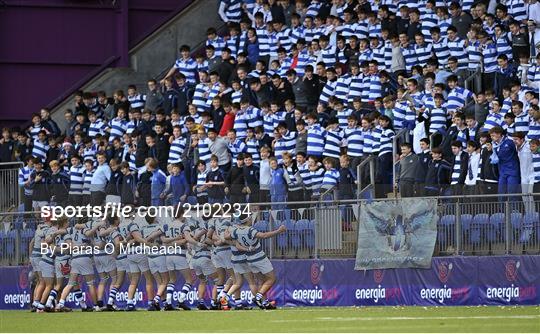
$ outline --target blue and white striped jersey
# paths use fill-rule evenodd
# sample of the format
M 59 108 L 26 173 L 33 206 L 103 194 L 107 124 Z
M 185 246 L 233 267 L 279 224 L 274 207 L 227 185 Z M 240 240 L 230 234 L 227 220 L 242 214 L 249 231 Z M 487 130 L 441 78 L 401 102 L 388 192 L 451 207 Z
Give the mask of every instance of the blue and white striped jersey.
M 113 118 L 115 119 L 110 120 L 108 124 L 108 126 L 110 134 L 109 139 L 109 143 L 113 143 L 112 142 L 115 138 L 119 138 L 121 139 L 127 129 L 127 121 L 123 119 L 117 118 Z
M 437 58 L 440 65 L 442 66 L 446 66 L 448 62 L 448 58 L 450 57 L 450 50 L 449 50 L 447 38 L 439 38 L 439 40 L 437 41 L 433 41 L 432 44 L 432 48 L 434 53 Z
M 175 68 L 186 77 L 186 81 L 189 83 L 195 84 L 196 82 L 197 69 L 197 65 L 196 61 L 191 58 L 186 58 L 188 59 L 177 59 L 174 65 L 174 69 Z
M 103 135 L 105 134 L 105 130 L 107 126 L 101 119 L 97 119 L 95 122 L 91 122 L 88 129 L 88 136 L 93 139 L 99 134 L 99 135 Z
M 206 45 L 212 45 L 215 49 L 215 53 L 214 53 L 216 57 L 221 57 L 222 50 L 224 49 L 226 45 L 225 41 L 222 37 L 218 36 L 217 35 L 214 39 L 206 41 Z
M 39 139 L 35 139 L 33 143 L 32 156 L 39 158 L 44 162 L 45 162 L 49 148 L 50 148 L 46 139 L 43 143 Z
M 288 152 L 294 157 L 296 153 L 296 141 L 297 133 L 295 132 L 289 131 L 275 142 L 274 151 L 275 156 L 278 161 L 278 163 L 282 163 L 282 156 L 284 152 Z
M 28 181 L 29 181 L 31 173 L 35 170 L 34 169 L 27 166 L 23 166 L 25 167 L 20 168 L 18 172 L 18 185 L 24 189 L 24 194 L 28 196 L 32 195 L 33 191 L 33 189 L 29 188 L 30 187 L 23 185 Z
M 326 140 L 324 148 L 323 155 L 326 157 L 339 158 L 340 154 L 340 148 L 341 148 L 344 136 L 344 132 L 339 127 L 334 130 L 330 130 L 326 131 Z
M 186 147 L 186 138 L 181 136 L 177 138 L 174 138 L 170 146 L 168 162 L 169 164 L 174 163 L 178 163 L 182 161 L 182 156 Z
M 128 95 L 127 98 L 130 103 L 131 110 L 132 109 L 143 109 L 146 102 L 146 96 L 142 94 L 137 94 L 133 95 Z
M 332 170 L 326 170 L 323 177 L 321 187 L 324 190 L 328 190 L 338 186 L 340 174 L 338 170 L 334 168 L 330 169 Z
M 347 154 L 351 157 L 359 157 L 363 156 L 364 150 L 363 145 L 364 147 L 363 133 L 361 129 L 357 127 L 355 128 L 350 128 L 348 127 L 344 129 L 345 138 L 347 145 L 346 144 L 347 150 Z
M 380 138 L 379 153 L 378 155 L 379 157 L 385 154 L 392 153 L 393 148 L 392 145 L 392 141 L 395 134 L 393 130 L 389 128 L 385 129 L 382 129 L 381 135 Z
M 203 161 L 207 164 L 209 164 L 211 156 L 210 146 L 211 142 L 209 138 L 202 138 L 204 139 L 199 139 L 197 147 L 198 148 L 199 160 Z
M 228 143 L 228 148 L 231 154 L 233 164 L 236 164 L 238 155 L 241 153 L 245 153 L 247 151 L 247 147 L 245 143 L 240 139 L 237 138 L 235 141 L 231 142 Z
M 70 181 L 70 187 L 69 194 L 72 195 L 82 195 L 83 190 L 84 186 L 84 177 L 85 167 L 81 164 L 80 164 L 76 166 L 72 166 L 69 171 Z
M 468 53 L 465 47 L 465 40 L 462 39 L 458 37 L 457 37 L 453 40 L 448 40 L 447 44 L 450 52 L 450 55 L 457 58 L 458 62 L 458 69 L 467 69 L 468 67 Z
M 313 126 L 308 126 L 307 131 L 308 134 L 307 139 L 307 155 L 322 156 L 325 144 L 326 131 L 318 124 L 311 125 Z

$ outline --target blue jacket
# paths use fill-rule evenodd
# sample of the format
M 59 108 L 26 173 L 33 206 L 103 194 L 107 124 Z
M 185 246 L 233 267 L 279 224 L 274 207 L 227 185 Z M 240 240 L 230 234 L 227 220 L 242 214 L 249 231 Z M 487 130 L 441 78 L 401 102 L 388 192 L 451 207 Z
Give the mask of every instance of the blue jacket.
M 166 174 L 162 171 L 159 169 L 157 169 L 153 171 L 151 179 L 151 198 L 154 199 L 159 199 L 161 194 L 163 191 L 165 187 L 166 183 Z
M 499 172 L 500 175 L 508 175 L 513 176 L 520 177 L 520 168 L 518 155 L 517 150 L 513 141 L 506 136 L 501 142 L 501 143 L 495 150 L 499 160 L 498 162 Z
M 180 198 L 188 193 L 188 187 L 187 180 L 186 180 L 184 172 L 179 173 L 181 174 L 175 176 L 171 176 L 170 186 L 172 191 L 174 201 L 177 202 L 175 203 L 180 202 Z
M 285 196 L 287 193 L 287 185 L 284 176 L 284 172 L 283 168 L 278 168 L 275 170 L 271 170 L 270 194 L 272 196 Z

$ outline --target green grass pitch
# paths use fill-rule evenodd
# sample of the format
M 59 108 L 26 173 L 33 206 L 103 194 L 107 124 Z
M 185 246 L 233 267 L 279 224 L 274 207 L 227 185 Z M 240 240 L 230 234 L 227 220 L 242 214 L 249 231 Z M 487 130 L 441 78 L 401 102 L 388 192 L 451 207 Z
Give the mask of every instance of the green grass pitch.
M 529 332 L 540 333 L 540 306 L 529 307 L 352 307 L 330 308 L 321 307 L 303 308 L 284 308 L 273 311 L 252 310 L 248 311 L 195 311 L 149 312 L 145 311 L 129 312 L 105 312 L 83 313 L 78 310 L 71 313 L 37 314 L 24 311 L 0 311 L 0 333 L 13 332 L 175 332 L 402 332 Z

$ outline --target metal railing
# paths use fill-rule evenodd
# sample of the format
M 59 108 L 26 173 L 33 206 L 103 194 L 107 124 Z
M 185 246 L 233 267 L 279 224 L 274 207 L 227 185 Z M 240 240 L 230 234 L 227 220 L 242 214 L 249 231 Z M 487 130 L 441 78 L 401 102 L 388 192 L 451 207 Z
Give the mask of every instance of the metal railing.
M 22 202 L 22 188 L 18 184 L 18 173 L 20 168 L 24 166 L 22 162 L 10 162 L 6 163 L 0 163 L 0 212 L 10 211 L 17 208 Z
M 518 194 L 506 195 L 497 194 L 493 195 L 455 196 L 439 197 L 438 209 L 437 240 L 433 256 L 461 255 L 540 254 L 540 194 Z M 271 259 L 316 258 L 351 258 L 356 256 L 360 212 L 362 205 L 369 200 L 336 200 L 301 202 L 287 202 L 251 204 L 254 218 L 254 227 L 260 231 L 271 231 L 284 224 L 288 231 L 271 239 L 262 240 L 263 248 Z M 28 262 L 28 248 L 36 226 L 41 221 L 37 218 L 37 213 L 0 213 L 0 265 L 15 265 Z M 391 198 L 382 201 L 396 201 L 401 199 Z
M 357 182 L 357 199 L 360 199 L 365 194 L 369 191 L 374 189 L 375 185 L 375 161 L 376 157 L 374 155 L 370 155 L 360 163 L 357 167 L 357 176 L 356 174 Z M 367 173 L 369 173 L 369 183 L 364 186 L 364 180 Z M 366 171 L 366 168 L 370 168 Z
M 464 87 L 467 89 L 476 93 L 480 92 L 482 88 L 482 82 L 481 78 L 483 65 L 480 61 L 477 68 L 473 71 L 469 73 L 471 74 L 464 80 Z

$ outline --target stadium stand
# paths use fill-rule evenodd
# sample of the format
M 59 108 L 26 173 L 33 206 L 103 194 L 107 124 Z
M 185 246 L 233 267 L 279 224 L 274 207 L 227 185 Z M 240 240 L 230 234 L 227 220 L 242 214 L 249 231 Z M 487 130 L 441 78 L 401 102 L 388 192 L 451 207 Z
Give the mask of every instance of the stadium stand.
M 540 76 L 540 6 L 536 0 L 478 1 L 447 2 L 443 0 L 411 1 L 221 0 L 218 13 L 227 27 L 224 32 L 208 26 L 204 52 L 196 52 L 188 45 L 182 45 L 165 76 L 150 79 L 144 84 L 117 87 L 114 91 L 79 91 L 65 113 L 65 127 L 59 127 L 45 108 L 33 115 L 29 127 L 3 129 L 0 145 L 0 162 L 24 162 L 18 176 L 23 195 L 21 211 L 30 212 L 46 205 L 102 205 L 105 201 L 139 205 L 176 205 L 180 203 L 264 203 L 279 214 L 273 225 L 286 224 L 289 232 L 278 237 L 275 250 L 283 256 L 311 256 L 315 247 L 313 211 L 301 212 L 297 203 L 313 201 L 343 201 L 361 198 L 448 196 L 439 225 L 439 252 L 455 253 L 455 239 L 463 240 L 465 252 L 493 251 L 492 244 L 505 244 L 508 235 L 501 226 L 508 213 L 513 227 L 512 243 L 538 247 L 540 236 L 537 197 L 516 195 L 513 199 L 515 210 L 503 213 L 498 207 L 496 194 L 540 193 L 540 119 L 539 98 Z M 452 212 L 456 196 L 489 195 L 479 206 L 465 205 L 461 213 Z M 354 237 L 352 213 L 338 223 Z M 11 233 L 3 233 L 3 252 L 12 253 Z M 459 215 L 462 236 L 455 235 L 455 223 Z M 212 188 L 204 185 L 217 180 L 225 182 Z M 369 185 L 366 189 L 358 189 L 358 184 Z M 258 230 L 266 229 L 261 219 Z

